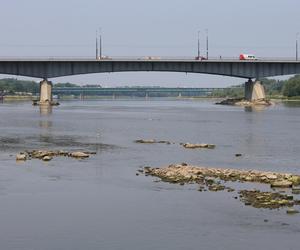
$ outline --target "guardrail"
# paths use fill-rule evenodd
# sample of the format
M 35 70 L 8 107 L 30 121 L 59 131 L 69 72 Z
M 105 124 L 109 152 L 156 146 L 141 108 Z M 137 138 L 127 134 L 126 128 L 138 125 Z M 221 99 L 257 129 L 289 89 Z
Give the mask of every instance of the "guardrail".
M 81 56 L 68 57 L 56 56 L 31 57 L 0 57 L 0 61 L 204 61 L 202 62 L 209 61 L 244 61 L 248 62 L 267 61 L 273 61 L 296 62 L 300 63 L 300 59 L 297 62 L 295 58 L 287 57 L 261 57 L 254 60 L 241 60 L 237 57 L 210 57 L 207 59 L 197 59 L 197 57 L 193 57 L 189 56 L 185 57 L 179 56 L 178 57 L 174 56 L 138 56 L 134 57 L 126 56 L 106 56 L 101 58 L 97 58 Z

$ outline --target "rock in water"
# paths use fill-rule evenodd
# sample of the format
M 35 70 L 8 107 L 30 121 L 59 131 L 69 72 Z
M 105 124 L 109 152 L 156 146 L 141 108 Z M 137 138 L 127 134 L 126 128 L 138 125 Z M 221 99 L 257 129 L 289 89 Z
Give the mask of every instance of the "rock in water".
M 299 211 L 293 208 L 291 208 L 287 210 L 286 213 L 289 214 L 295 214 L 299 213 Z
M 26 154 L 22 153 L 18 154 L 17 153 L 16 160 L 19 161 L 26 161 L 27 159 L 27 158 Z
M 145 144 L 150 143 L 156 143 L 156 140 L 152 139 L 144 140 L 145 139 L 141 139 L 134 141 L 137 143 L 147 143 Z
M 205 143 L 197 144 L 185 143 L 183 144 L 182 144 L 184 148 L 192 149 L 201 148 L 207 148 L 211 149 L 215 148 L 215 145 L 213 144 L 203 144 Z
M 277 175 L 271 173 L 269 174 L 264 175 L 270 180 L 276 180 L 277 179 Z
M 51 156 L 46 155 L 47 156 L 45 156 L 41 159 L 44 161 L 49 161 L 53 159 Z
M 288 188 L 292 187 L 293 183 L 289 181 L 285 180 L 280 180 L 282 181 L 275 181 L 271 183 L 271 187 L 287 188 Z
M 76 152 L 71 152 L 70 155 L 71 157 L 78 158 L 88 158 L 89 156 L 89 154 L 82 152 L 78 151 Z

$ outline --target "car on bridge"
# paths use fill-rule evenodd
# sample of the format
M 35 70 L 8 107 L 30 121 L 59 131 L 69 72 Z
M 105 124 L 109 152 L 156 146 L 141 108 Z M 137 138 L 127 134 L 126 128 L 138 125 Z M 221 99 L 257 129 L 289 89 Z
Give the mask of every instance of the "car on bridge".
M 146 60 L 160 60 L 161 58 L 162 57 L 154 56 L 146 56 L 141 59 Z
M 251 54 L 240 54 L 239 59 L 240 60 L 258 60 L 256 56 Z
M 207 60 L 207 58 L 203 56 L 197 56 L 196 55 L 195 60 L 202 60 L 200 61 L 204 60 Z

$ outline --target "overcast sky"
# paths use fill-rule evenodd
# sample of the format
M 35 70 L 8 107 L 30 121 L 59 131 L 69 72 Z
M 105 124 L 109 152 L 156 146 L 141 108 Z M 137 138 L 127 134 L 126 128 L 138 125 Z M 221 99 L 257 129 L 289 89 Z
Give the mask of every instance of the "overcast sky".
M 205 53 L 205 29 L 209 30 L 209 56 L 237 57 L 241 53 L 249 53 L 254 54 L 258 57 L 295 57 L 295 47 L 296 33 L 300 31 L 300 0 L 294 0 L 178 0 L 53 0 L 49 1 L 41 0 L 0 0 L 1 6 L 0 13 L 0 57 L 56 57 L 95 57 L 95 33 L 97 28 L 101 27 L 103 38 L 103 54 L 110 56 L 195 56 L 197 52 L 197 33 L 200 29 L 201 43 L 201 54 Z M 97 74 L 74 76 L 52 79 L 54 82 L 68 81 L 84 84 L 101 84 L 105 86 L 142 85 L 213 87 L 226 86 L 245 81 L 240 79 L 199 74 L 138 72 L 127 73 Z

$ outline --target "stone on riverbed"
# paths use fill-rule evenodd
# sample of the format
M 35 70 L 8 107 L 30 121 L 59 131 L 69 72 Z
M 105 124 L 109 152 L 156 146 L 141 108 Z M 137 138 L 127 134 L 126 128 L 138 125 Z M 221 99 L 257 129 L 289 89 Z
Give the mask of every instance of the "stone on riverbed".
M 277 179 L 277 175 L 276 175 L 272 173 L 264 175 L 267 177 L 265 178 L 268 178 L 270 180 L 276 180 Z
M 47 156 L 45 156 L 41 159 L 44 161 L 49 161 L 53 159 L 51 156 L 46 155 Z
M 288 180 L 294 184 L 292 185 L 296 185 L 294 186 L 300 185 L 300 176 L 293 175 L 289 177 Z
M 279 181 L 275 181 L 271 183 L 271 187 L 286 188 L 290 188 L 294 185 L 293 184 L 291 181 L 285 180 L 281 180 Z
M 147 139 L 149 140 L 145 139 L 147 140 L 143 139 L 138 139 L 140 140 L 135 140 L 136 143 L 143 143 L 147 144 L 156 143 L 156 140 L 152 139 Z
M 296 195 L 300 194 L 300 187 L 296 187 L 298 188 L 293 188 L 292 190 L 292 194 L 296 194 Z
M 230 105 L 243 106 L 247 107 L 248 106 L 269 106 L 273 104 L 272 102 L 266 99 L 259 99 L 254 101 L 250 101 L 246 100 L 243 98 L 229 98 L 216 103 L 214 104 L 223 105 Z
M 293 208 L 291 208 L 287 210 L 286 213 L 289 214 L 295 214 L 299 213 L 299 211 Z
M 215 145 L 213 144 L 205 144 L 203 143 L 199 144 L 185 143 L 181 145 L 185 148 L 191 149 L 202 148 L 206 148 L 211 149 L 215 148 Z
M 66 157 L 71 157 L 80 159 L 84 158 L 88 158 L 91 154 L 95 154 L 96 152 L 79 151 L 71 152 L 64 151 L 58 150 L 53 151 L 43 150 L 33 150 L 31 151 L 26 151 L 26 153 L 20 152 L 22 153 L 17 154 L 17 155 L 16 159 L 19 161 L 24 161 L 28 159 L 39 159 L 45 161 L 49 161 L 53 159 L 53 157 L 63 156 Z
M 76 152 L 72 152 L 68 155 L 75 158 L 88 158 L 89 156 L 89 154 L 82 152 L 78 151 Z
M 276 209 L 282 207 L 286 207 L 286 206 L 290 207 L 296 204 L 299 201 L 293 201 L 291 196 L 287 195 L 284 195 L 277 192 L 262 192 L 258 190 L 241 190 L 243 191 L 239 191 L 241 201 L 246 205 L 250 205 L 256 208 L 261 208 Z
M 27 159 L 27 155 L 23 153 L 19 153 L 18 155 L 17 153 L 16 160 L 19 161 L 26 161 Z
M 162 140 L 156 141 L 158 140 L 152 139 L 138 139 L 140 140 L 135 140 L 135 143 L 148 144 L 160 143 L 161 144 L 171 144 L 171 143 L 170 141 Z
M 218 168 L 212 168 L 178 164 L 179 165 L 173 164 L 167 167 L 159 168 L 144 167 L 145 173 L 146 174 L 157 176 L 165 181 L 172 180 L 172 183 L 175 178 L 178 182 L 182 181 L 193 182 L 202 180 L 207 177 L 217 178 L 226 181 L 238 181 L 255 182 L 271 184 L 272 187 L 292 187 L 294 183 L 290 181 L 292 179 L 297 181 L 300 176 L 286 173 L 280 173 L 251 170 L 226 169 Z M 192 178 L 187 178 L 187 176 L 192 176 Z

